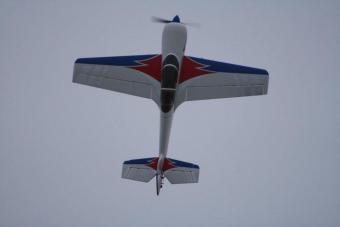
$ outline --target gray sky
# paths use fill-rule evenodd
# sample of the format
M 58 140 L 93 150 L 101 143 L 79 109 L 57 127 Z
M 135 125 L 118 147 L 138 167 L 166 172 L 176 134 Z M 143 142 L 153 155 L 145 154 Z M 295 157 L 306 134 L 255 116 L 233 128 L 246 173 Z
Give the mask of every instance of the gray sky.
M 0 226 L 228 226 L 297 226 L 340 226 L 340 74 L 340 1 L 111 1 L 1 1 L 0 3 L 0 106 Z M 160 53 L 162 25 L 149 22 L 152 15 L 171 19 L 177 13 L 183 21 L 201 23 L 201 28 L 188 28 L 187 55 L 263 68 L 270 72 L 269 94 L 265 96 L 190 102 L 185 103 L 176 111 L 169 149 L 169 157 L 199 164 L 201 169 L 199 184 L 173 185 L 166 182 L 160 197 L 156 197 L 154 180 L 148 184 L 120 179 L 122 162 L 129 159 L 157 156 L 158 152 L 159 112 L 155 104 L 149 100 L 71 83 L 73 63 L 77 57 L 87 57 Z

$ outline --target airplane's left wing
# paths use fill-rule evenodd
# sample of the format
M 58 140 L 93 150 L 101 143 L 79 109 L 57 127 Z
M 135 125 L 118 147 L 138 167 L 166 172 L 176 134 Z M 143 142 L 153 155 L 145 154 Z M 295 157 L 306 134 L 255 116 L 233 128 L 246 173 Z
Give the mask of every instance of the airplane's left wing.
M 224 98 L 259 95 L 267 94 L 269 74 L 266 70 L 233 64 L 220 62 L 194 57 L 184 56 L 176 95 L 175 106 L 177 107 L 185 101 L 199 100 Z
M 91 86 L 128 94 L 141 97 L 152 99 L 159 105 L 161 72 L 161 55 L 137 55 L 133 56 L 106 57 L 90 58 L 81 58 L 76 60 L 74 67 L 73 82 Z

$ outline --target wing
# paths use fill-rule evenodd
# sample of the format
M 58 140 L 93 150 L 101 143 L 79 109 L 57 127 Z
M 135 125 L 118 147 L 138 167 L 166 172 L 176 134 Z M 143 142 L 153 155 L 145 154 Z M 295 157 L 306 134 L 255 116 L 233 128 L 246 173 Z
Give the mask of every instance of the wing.
M 128 94 L 141 97 L 153 99 L 158 105 L 160 101 L 160 89 L 161 67 L 161 55 L 138 55 L 134 56 L 105 57 L 93 58 L 81 58 L 76 60 L 74 67 L 73 82 L 91 86 Z
M 179 106 L 184 101 L 198 100 L 223 98 L 247 96 L 267 94 L 269 76 L 266 70 L 231 64 L 192 57 L 185 56 L 183 59 L 179 84 L 176 96 L 175 107 Z

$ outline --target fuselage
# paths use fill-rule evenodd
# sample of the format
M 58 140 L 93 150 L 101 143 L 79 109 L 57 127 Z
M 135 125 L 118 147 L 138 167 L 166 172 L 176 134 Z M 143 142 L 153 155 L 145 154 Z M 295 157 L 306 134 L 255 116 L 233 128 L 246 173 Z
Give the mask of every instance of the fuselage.
M 176 94 L 176 89 L 178 84 L 180 73 L 182 61 L 184 54 L 186 44 L 187 36 L 187 32 L 186 28 L 182 23 L 172 22 L 165 25 L 162 36 L 162 73 L 160 103 L 160 130 L 159 153 L 159 158 L 157 168 L 158 176 L 162 176 L 162 172 L 164 161 L 166 157 L 167 153 L 172 121 L 174 110 L 175 112 L 174 106 Z

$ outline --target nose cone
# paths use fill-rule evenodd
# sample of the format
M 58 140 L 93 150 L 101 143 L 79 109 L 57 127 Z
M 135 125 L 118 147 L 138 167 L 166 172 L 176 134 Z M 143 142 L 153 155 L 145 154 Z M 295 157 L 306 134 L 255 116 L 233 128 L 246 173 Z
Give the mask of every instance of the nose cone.
M 173 18 L 172 22 L 179 23 L 180 23 L 180 19 L 178 15 L 177 15 Z

